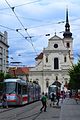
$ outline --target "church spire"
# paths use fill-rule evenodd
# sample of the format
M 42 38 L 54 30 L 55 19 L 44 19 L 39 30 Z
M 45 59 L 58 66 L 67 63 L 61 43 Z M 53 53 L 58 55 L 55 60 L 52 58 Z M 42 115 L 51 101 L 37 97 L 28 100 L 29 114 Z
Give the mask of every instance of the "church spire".
M 68 17 L 68 7 L 66 10 L 66 19 L 65 30 L 64 35 L 63 33 L 64 38 L 71 38 L 72 37 L 72 33 L 70 31 L 70 27 Z
M 68 23 L 68 7 L 66 10 L 66 23 Z

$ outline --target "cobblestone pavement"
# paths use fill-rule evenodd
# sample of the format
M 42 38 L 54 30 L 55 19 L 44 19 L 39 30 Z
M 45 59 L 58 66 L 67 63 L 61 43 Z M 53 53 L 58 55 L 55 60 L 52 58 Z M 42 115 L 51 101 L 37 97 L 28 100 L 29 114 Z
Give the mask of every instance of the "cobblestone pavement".
M 62 107 L 61 105 L 60 119 L 61 120 L 80 120 L 80 101 L 78 101 L 78 105 L 74 99 L 66 98 L 64 101 Z

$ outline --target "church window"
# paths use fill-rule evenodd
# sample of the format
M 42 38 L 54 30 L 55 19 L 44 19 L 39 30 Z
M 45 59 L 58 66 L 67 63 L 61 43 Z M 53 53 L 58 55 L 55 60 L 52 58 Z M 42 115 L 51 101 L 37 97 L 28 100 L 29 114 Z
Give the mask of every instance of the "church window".
M 59 69 L 59 63 L 58 58 L 54 58 L 54 69 Z
M 68 41 L 67 46 L 67 48 L 70 48 L 70 43 Z
M 58 48 L 58 44 L 54 44 L 54 48 Z
M 48 61 L 48 55 L 46 58 L 46 64 Z
M 56 76 L 56 80 L 58 80 L 58 76 Z
M 50 87 L 49 86 L 49 81 L 46 81 L 46 88 Z
M 66 56 L 64 56 L 64 62 L 68 61 L 67 60 Z

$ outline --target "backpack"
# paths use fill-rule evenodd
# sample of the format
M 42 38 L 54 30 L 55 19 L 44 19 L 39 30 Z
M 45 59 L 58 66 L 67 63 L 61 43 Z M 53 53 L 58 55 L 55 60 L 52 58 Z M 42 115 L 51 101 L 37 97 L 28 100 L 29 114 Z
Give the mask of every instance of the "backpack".
M 46 96 L 43 96 L 41 99 L 42 102 L 46 102 Z
M 52 97 L 52 91 L 50 94 L 50 100 Z
M 4 94 L 2 98 L 3 101 L 5 102 L 7 99 L 6 95 Z

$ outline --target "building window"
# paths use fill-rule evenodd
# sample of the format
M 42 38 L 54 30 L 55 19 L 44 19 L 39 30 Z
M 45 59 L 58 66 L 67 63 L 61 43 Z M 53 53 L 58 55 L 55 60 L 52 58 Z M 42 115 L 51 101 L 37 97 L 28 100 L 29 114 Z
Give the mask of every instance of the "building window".
M 58 58 L 54 58 L 54 69 L 59 69 L 59 63 Z
M 2 42 L 2 35 L 0 35 L 0 39 Z
M 54 44 L 54 48 L 58 48 L 58 44 Z
M 5 54 L 5 48 L 4 50 L 4 56 Z
M 5 59 L 4 61 L 4 67 L 5 65 Z
M 64 56 L 64 62 L 68 61 L 67 60 L 66 56 Z
M 58 76 L 56 76 L 56 80 L 58 80 Z
M 47 79 L 46 84 L 46 88 L 50 87 L 49 86 L 49 81 Z
M 46 64 L 48 61 L 48 55 L 46 58 Z
M 70 43 L 67 43 L 67 48 L 70 48 Z

